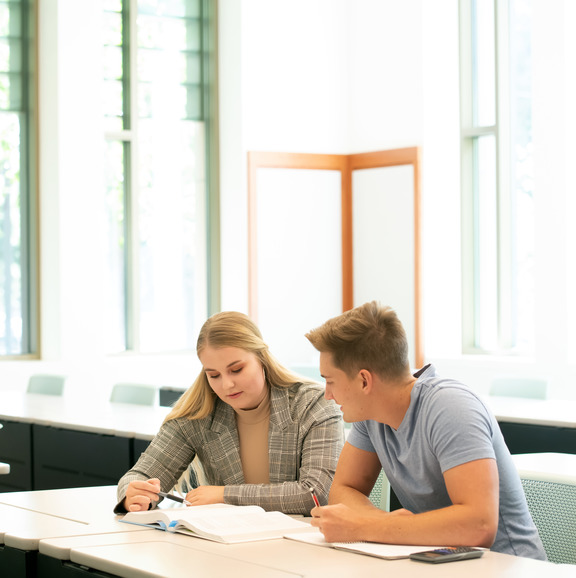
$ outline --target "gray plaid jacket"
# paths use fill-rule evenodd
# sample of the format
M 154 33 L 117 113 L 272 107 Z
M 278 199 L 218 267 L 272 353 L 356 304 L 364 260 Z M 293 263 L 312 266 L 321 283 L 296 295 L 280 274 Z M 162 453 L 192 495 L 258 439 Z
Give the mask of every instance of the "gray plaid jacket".
M 331 401 L 324 399 L 324 389 L 318 385 L 297 383 L 289 388 L 272 387 L 269 434 L 269 454 L 270 484 L 245 484 L 239 450 L 239 442 L 234 410 L 218 398 L 213 414 L 207 418 L 196 420 L 180 418 L 165 423 L 135 465 L 119 480 L 117 513 L 124 511 L 120 504 L 124 498 L 128 484 L 133 480 L 159 478 L 162 491 L 169 491 L 196 455 L 201 462 L 209 485 L 225 486 L 225 503 L 240 505 L 259 505 L 265 509 L 308 515 L 314 504 L 309 490 L 313 488 L 321 504 L 326 504 L 336 466 L 344 441 L 343 424 L 339 408 Z

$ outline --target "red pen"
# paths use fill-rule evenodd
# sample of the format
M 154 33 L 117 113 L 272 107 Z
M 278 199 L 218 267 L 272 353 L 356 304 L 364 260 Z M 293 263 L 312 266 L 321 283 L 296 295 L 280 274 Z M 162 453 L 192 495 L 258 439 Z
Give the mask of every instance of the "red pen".
M 314 490 L 310 490 L 312 495 L 312 497 L 316 506 L 316 507 L 320 507 L 320 504 L 318 499 L 316 495 L 315 494 Z

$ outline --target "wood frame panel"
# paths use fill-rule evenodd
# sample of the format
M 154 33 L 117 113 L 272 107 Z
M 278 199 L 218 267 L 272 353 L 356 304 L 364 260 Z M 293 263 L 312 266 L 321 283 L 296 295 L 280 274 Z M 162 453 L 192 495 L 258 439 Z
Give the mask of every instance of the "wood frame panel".
M 352 178 L 353 171 L 357 170 L 405 165 L 412 165 L 414 173 L 414 248 L 414 286 L 415 298 L 414 358 L 417 367 L 421 367 L 424 363 L 421 300 L 421 244 L 420 175 L 421 151 L 419 147 L 404 148 L 346 155 L 330 154 L 287 153 L 265 152 L 248 152 L 248 278 L 249 314 L 257 322 L 257 235 L 256 231 L 257 191 L 257 171 L 261 168 L 277 168 L 323 170 L 338 170 L 341 174 L 342 294 L 342 310 L 346 311 L 354 307 L 353 268 L 353 221 Z

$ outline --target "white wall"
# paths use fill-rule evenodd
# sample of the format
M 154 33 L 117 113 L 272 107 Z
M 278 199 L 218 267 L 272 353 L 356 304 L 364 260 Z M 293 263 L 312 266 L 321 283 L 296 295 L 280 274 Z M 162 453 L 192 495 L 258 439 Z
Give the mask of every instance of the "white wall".
M 222 174 L 231 183 L 222 193 L 223 307 L 246 310 L 246 192 L 245 157 L 247 150 L 346 153 L 419 145 L 423 148 L 422 195 L 422 236 L 425 355 L 444 374 L 460 378 L 481 392 L 487 392 L 492 377 L 503 374 L 545 376 L 551 379 L 551 397 L 576 398 L 576 371 L 573 352 L 576 342 L 566 320 L 567 311 L 575 311 L 561 264 L 571 260 L 566 250 L 565 235 L 570 233 L 567 204 L 573 196 L 567 194 L 567 156 L 575 123 L 568 94 L 574 93 L 570 64 L 576 56 L 569 32 L 576 16 L 570 2 L 535 0 L 534 39 L 537 62 L 535 72 L 534 130 L 542 145 L 536 158 L 537 210 L 546 217 L 537 226 L 537 306 L 536 317 L 538 351 L 532 358 L 461 355 L 461 281 L 458 54 L 458 1 L 388 0 L 311 0 L 290 2 L 278 0 L 220 0 L 222 17 L 236 13 L 234 52 L 221 45 L 222 72 L 233 62 L 241 67 L 222 102 L 235 98 L 233 108 L 242 118 L 221 125 L 224 150 Z M 563 50 L 572 47 L 572 60 L 558 59 L 555 50 Z M 223 74 L 222 81 L 230 83 L 232 76 Z
M 567 313 L 576 314 L 573 296 L 576 280 L 569 281 L 557 261 L 576 262 L 565 241 L 565 234 L 575 241 L 569 208 L 575 206 L 571 168 L 575 131 L 573 63 L 576 55 L 571 33 L 576 16 L 572 2 L 536 0 L 535 46 L 539 47 L 535 86 L 535 133 L 542 139 L 537 158 L 538 211 L 545 216 L 537 226 L 538 353 L 534 358 L 463 357 L 460 353 L 460 242 L 457 0 L 219 0 L 220 60 L 222 308 L 247 311 L 246 153 L 251 150 L 346 153 L 419 145 L 423 148 L 422 198 L 425 352 L 443 374 L 460 378 L 485 392 L 492 376 L 501 373 L 550 375 L 553 397 L 576 398 L 575 339 Z M 100 319 L 101 224 L 94 216 L 101 189 L 101 175 L 93 170 L 100 155 L 101 129 L 96 112 L 99 106 L 98 79 L 89 73 L 99 66 L 97 53 L 88 47 L 98 45 L 97 27 L 77 27 L 80 20 L 98 21 L 100 3 L 74 0 L 46 0 L 40 4 L 41 48 L 41 78 L 42 330 L 44 361 L 0 363 L 0 388 L 23 388 L 29 374 L 36 371 L 64 371 L 73 375 L 79 387 L 107 388 L 111 382 L 128 379 L 187 385 L 199 368 L 193 351 L 179 356 L 106 356 Z M 570 59 L 554 59 L 551 50 L 567 41 Z M 86 49 L 81 67 L 76 59 L 81 46 Z

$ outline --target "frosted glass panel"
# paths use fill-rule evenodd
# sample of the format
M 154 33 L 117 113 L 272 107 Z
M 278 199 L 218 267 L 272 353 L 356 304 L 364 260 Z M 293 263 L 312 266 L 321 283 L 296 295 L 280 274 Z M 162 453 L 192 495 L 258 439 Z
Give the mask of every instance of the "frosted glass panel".
M 353 232 L 354 286 L 354 306 L 368 301 L 377 300 L 394 308 L 406 330 L 410 351 L 410 363 L 414 368 L 415 350 L 415 253 L 414 210 L 414 170 L 412 165 L 355 170 L 352 177 L 353 193 Z
M 306 332 L 342 312 L 341 178 L 340 171 L 260 168 L 257 172 L 256 201 L 256 237 L 257 297 L 256 320 L 273 354 L 286 366 L 318 368 L 318 354 L 304 336 Z

